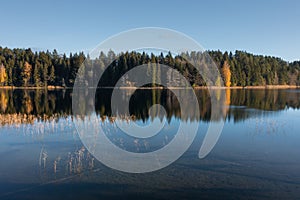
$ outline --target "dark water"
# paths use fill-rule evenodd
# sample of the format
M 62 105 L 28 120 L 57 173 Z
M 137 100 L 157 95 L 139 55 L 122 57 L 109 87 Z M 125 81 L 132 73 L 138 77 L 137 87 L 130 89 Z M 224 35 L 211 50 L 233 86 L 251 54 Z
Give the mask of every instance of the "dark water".
M 135 92 L 130 101 L 130 116 L 123 120 L 134 121 L 140 124 L 150 123 L 156 118 L 160 120 L 167 120 L 165 126 L 158 135 L 147 140 L 138 140 L 120 132 L 115 126 L 110 107 L 111 90 L 104 89 L 98 91 L 94 102 L 88 102 L 84 105 L 78 105 L 85 108 L 94 104 L 96 112 L 101 122 L 113 130 L 107 136 L 115 145 L 128 151 L 141 153 L 154 151 L 168 144 L 173 138 L 180 123 L 199 123 L 199 129 L 195 140 L 187 152 L 171 165 L 158 171 L 142 174 L 131 174 L 111 169 L 99 162 L 89 153 L 80 140 L 73 123 L 72 108 L 72 90 L 51 91 L 37 90 L 0 90 L 0 199 L 157 199 L 300 199 L 300 136 L 299 132 L 300 124 L 300 90 L 226 90 L 226 98 L 220 99 L 225 105 L 219 118 L 211 117 L 210 96 L 206 90 L 197 90 L 196 94 L 199 100 L 200 116 L 196 117 L 192 109 L 187 117 L 180 114 L 180 106 L 174 94 L 167 90 L 140 90 Z M 198 153 L 210 120 L 217 121 L 224 120 L 225 124 L 221 135 L 215 147 L 205 159 L 198 159 Z M 164 116 L 159 115 L 160 110 L 156 110 L 156 117 L 149 116 L 148 109 L 154 104 L 161 104 L 167 112 Z M 124 90 L 124 98 L 128 98 L 128 91 Z M 124 108 L 120 107 L 119 112 Z

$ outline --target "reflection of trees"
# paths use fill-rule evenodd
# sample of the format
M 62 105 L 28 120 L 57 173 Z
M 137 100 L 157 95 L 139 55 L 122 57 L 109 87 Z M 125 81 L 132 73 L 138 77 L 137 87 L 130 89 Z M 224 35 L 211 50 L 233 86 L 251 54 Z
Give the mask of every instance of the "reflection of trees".
M 7 90 L 1 90 L 0 93 L 0 106 L 1 112 L 5 112 L 7 108 L 8 104 L 8 95 L 6 94 L 7 92 Z
M 240 89 L 242 90 L 232 90 L 231 95 L 231 101 L 232 101 L 231 105 L 241 106 L 245 106 L 249 108 L 254 108 L 262 110 L 274 111 L 279 110 L 285 109 L 286 107 L 291 108 L 296 108 L 298 109 L 300 105 L 300 93 L 296 91 L 293 90 L 267 89 L 268 90 L 262 89 L 246 90 Z
M 18 124 L 27 123 L 32 124 L 36 119 L 37 121 L 41 120 L 45 121 L 67 116 L 71 115 L 71 101 L 70 92 L 72 91 L 67 91 L 68 95 L 65 95 L 66 91 L 58 91 L 36 90 L 0 90 L 0 99 L 1 103 L 0 108 L 0 122 L 2 125 L 7 124 Z
M 225 88 L 225 92 L 224 103 L 222 111 L 223 109 L 223 116 L 225 119 L 228 114 L 230 106 L 231 100 L 230 101 L 231 97 L 231 90 L 227 88 L 226 90 Z
M 30 97 L 27 91 L 25 89 L 24 94 L 22 101 L 22 111 L 23 111 L 22 113 L 30 114 L 32 112 L 33 108 L 32 102 Z
M 229 106 L 231 102 L 230 98 L 231 100 L 231 90 L 229 89 L 225 89 L 226 96 L 225 99 L 226 97 L 225 101 L 225 105 Z
M 44 121 L 51 120 L 56 120 L 62 117 L 70 116 L 72 112 L 72 90 L 55 90 L 51 91 L 43 90 L 0 90 L 0 124 L 11 124 L 32 123 L 40 120 Z M 300 106 L 300 94 L 297 90 L 257 89 L 252 90 L 244 89 L 225 89 L 225 98 L 220 96 L 221 90 L 214 90 L 212 96 L 221 103 L 219 108 L 222 115 L 212 117 L 213 120 L 219 120 L 226 116 L 235 120 L 248 118 L 252 113 L 242 109 L 238 109 L 232 106 L 244 106 L 248 108 L 254 108 L 260 110 L 277 111 L 287 108 L 293 108 L 298 109 Z M 170 121 L 171 117 L 175 117 L 184 120 L 198 120 L 209 121 L 211 117 L 211 98 L 208 90 L 203 89 L 194 91 L 198 98 L 200 113 L 200 119 L 195 119 L 195 111 L 192 106 L 188 106 L 190 101 L 185 101 L 183 106 L 188 107 L 186 111 L 187 115 L 183 116 L 180 111 L 180 105 L 175 95 L 169 90 L 161 90 L 136 90 L 133 95 L 129 96 L 128 90 L 122 90 L 122 98 L 130 99 L 129 103 L 130 116 L 124 116 L 124 120 L 147 120 L 149 117 L 149 108 L 155 104 L 160 104 L 166 109 L 166 118 Z M 111 116 L 111 101 L 110 101 L 112 90 L 107 89 L 98 90 L 95 99 L 88 99 L 85 104 L 81 103 L 79 106 L 83 113 L 87 110 L 92 108 L 94 101 L 97 114 L 100 115 L 103 120 L 108 117 L 112 123 L 114 120 L 114 116 Z M 178 92 L 188 100 L 190 93 L 183 89 Z M 155 115 L 160 116 L 162 112 L 159 107 L 156 107 L 157 110 L 153 110 Z M 89 96 L 88 90 L 83 93 L 81 99 L 86 100 Z M 124 113 L 124 105 L 120 105 L 117 109 L 120 114 Z

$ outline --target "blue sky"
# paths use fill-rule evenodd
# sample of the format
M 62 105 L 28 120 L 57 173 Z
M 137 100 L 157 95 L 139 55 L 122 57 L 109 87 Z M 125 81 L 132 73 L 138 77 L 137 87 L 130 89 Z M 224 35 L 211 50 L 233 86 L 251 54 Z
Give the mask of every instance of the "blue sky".
M 244 50 L 257 54 L 277 56 L 289 61 L 300 60 L 300 1 L 277 0 L 271 1 L 262 1 L 254 0 L 250 1 L 234 0 L 181 1 L 177 0 L 167 1 L 126 1 L 118 0 L 100 1 L 50 0 L 46 1 L 38 0 L 2 0 L 0 4 L 0 46 L 16 47 L 25 48 L 30 47 L 35 50 L 56 49 L 61 53 L 65 52 L 88 51 L 105 39 L 110 36 L 129 29 L 141 27 L 161 27 L 173 29 L 184 33 L 192 37 L 206 49 L 227 51 Z

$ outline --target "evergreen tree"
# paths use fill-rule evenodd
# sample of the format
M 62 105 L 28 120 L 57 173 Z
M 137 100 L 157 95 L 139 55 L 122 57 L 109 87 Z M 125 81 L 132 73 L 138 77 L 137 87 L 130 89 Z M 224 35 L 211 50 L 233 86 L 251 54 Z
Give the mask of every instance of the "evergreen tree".
M 50 70 L 49 79 L 49 84 L 54 85 L 55 83 L 55 69 L 53 65 L 52 65 Z
M 106 54 L 101 51 L 98 58 L 92 59 L 88 57 L 87 60 L 82 52 L 68 55 L 59 55 L 56 50 L 43 52 L 43 51 L 34 53 L 29 49 L 12 49 L 0 47 L 1 80 L 0 85 L 19 86 L 34 86 L 63 85 L 72 87 L 78 74 L 79 67 L 84 63 L 85 65 L 84 74 L 80 72 L 82 76 L 86 76 L 93 80 L 87 83 L 92 86 L 102 72 L 101 84 L 107 86 L 112 86 L 129 70 L 138 65 L 151 63 L 147 70 L 147 74 L 151 76 L 155 86 L 161 77 L 159 65 L 164 64 L 178 71 L 193 85 L 205 85 L 204 79 L 211 62 L 208 57 L 207 54 L 213 59 L 219 70 L 226 86 L 271 85 L 281 84 L 300 85 L 300 61 L 297 61 L 289 63 L 279 58 L 269 56 L 255 55 L 243 51 L 227 52 L 216 51 L 198 52 L 187 52 L 177 56 L 173 56 L 170 51 L 166 55 L 162 54 L 158 55 L 134 52 L 126 52 L 117 54 L 111 50 Z M 174 77 L 174 73 L 167 73 L 168 79 L 177 81 L 178 77 Z M 194 65 L 201 66 L 204 74 L 200 75 Z M 227 72 L 224 63 L 229 66 Z
M 38 67 L 38 63 L 36 63 L 34 67 L 34 72 L 33 77 L 34 81 L 34 85 L 37 87 L 41 86 L 41 82 L 40 71 Z

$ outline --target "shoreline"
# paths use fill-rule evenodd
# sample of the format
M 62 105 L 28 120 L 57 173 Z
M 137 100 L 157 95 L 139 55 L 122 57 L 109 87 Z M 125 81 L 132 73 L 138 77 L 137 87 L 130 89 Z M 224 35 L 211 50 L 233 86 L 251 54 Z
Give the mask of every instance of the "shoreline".
M 232 86 L 228 87 L 222 86 L 212 86 L 208 88 L 213 89 L 300 89 L 300 86 L 292 85 L 266 85 L 264 86 L 244 86 L 246 87 L 240 86 Z M 16 90 L 20 89 L 27 90 L 43 90 L 41 89 L 48 90 L 66 90 L 73 89 L 73 87 L 52 86 L 42 87 L 37 87 L 33 86 L 28 87 L 22 86 L 0 86 L 0 89 L 5 89 Z M 165 87 L 145 87 L 141 88 L 132 86 L 128 87 L 126 86 L 124 87 L 118 87 L 117 89 L 165 89 Z M 205 86 L 197 86 L 192 88 L 196 89 L 206 89 L 209 87 Z M 116 87 L 99 87 L 96 89 L 116 89 Z M 169 89 L 186 89 L 186 87 L 169 87 Z M 93 89 L 95 87 L 86 87 L 89 89 Z M 86 89 L 84 86 L 82 89 Z

